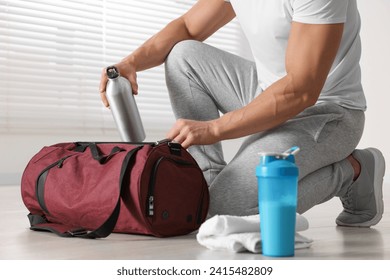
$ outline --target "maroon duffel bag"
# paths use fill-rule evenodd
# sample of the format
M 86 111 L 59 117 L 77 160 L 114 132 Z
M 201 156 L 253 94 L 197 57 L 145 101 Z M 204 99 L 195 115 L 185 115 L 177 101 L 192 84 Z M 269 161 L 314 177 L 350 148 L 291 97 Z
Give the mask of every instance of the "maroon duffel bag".
M 189 153 L 178 144 L 167 141 L 152 143 L 100 143 L 88 142 L 62 143 L 45 147 L 30 160 L 22 176 L 21 191 L 24 203 L 30 212 L 29 217 L 31 229 L 51 231 L 65 237 L 73 236 L 91 238 L 107 237 L 111 232 L 152 235 L 159 237 L 175 236 L 187 234 L 199 228 L 207 215 L 209 200 L 208 186 L 198 165 Z

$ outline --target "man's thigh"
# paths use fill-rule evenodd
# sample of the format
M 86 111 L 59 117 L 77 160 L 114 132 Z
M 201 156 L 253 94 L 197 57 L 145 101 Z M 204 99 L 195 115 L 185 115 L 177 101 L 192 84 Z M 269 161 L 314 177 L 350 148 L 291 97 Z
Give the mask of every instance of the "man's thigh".
M 184 100 L 188 100 L 192 103 L 196 103 L 201 95 L 206 95 L 209 101 L 214 103 L 221 112 L 224 113 L 241 108 L 253 100 L 254 96 L 259 93 L 257 73 L 255 63 L 238 56 L 219 49 L 204 43 L 192 40 L 188 40 L 177 43 L 171 51 L 165 63 L 166 80 L 173 107 L 178 107 L 182 106 L 184 96 L 189 96 Z
M 298 146 L 301 150 L 296 156 L 296 162 L 299 167 L 299 179 L 303 178 L 307 175 L 321 168 L 342 160 L 348 156 L 356 147 L 361 137 L 364 124 L 364 112 L 346 109 L 335 104 L 323 103 L 307 109 L 295 118 L 276 128 L 250 136 L 244 141 L 236 155 L 219 174 L 210 187 L 212 205 L 210 207 L 211 214 L 220 213 L 242 215 L 254 214 L 257 210 L 257 179 L 255 173 L 255 169 L 259 162 L 259 152 L 282 152 L 293 146 Z
M 304 177 L 308 174 L 323 167 L 342 160 L 352 153 L 360 141 L 363 132 L 364 124 L 364 111 L 346 109 L 336 104 L 330 103 L 321 103 L 307 109 L 303 112 L 279 127 L 268 131 L 250 136 L 243 143 L 240 150 L 238 151 L 236 160 L 244 161 L 252 156 L 253 165 L 258 159 L 258 153 L 263 152 L 282 152 L 294 146 L 300 147 L 300 151 L 296 156 L 296 162 L 300 169 L 300 178 Z

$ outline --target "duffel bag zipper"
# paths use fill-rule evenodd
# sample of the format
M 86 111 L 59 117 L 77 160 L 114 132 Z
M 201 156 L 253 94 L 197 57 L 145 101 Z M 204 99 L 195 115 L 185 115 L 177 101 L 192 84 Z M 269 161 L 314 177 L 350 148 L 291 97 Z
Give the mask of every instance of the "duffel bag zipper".
M 44 198 L 44 191 L 45 183 L 49 170 L 57 166 L 58 168 L 62 168 L 64 161 L 72 155 L 67 155 L 69 156 L 64 157 L 57 161 L 52 164 L 51 164 L 44 169 L 42 171 L 39 175 L 37 179 L 36 186 L 36 197 L 39 205 L 44 212 L 49 213 L 49 212 L 46 206 Z
M 97 144 L 121 144 L 140 145 L 150 145 L 153 147 L 163 144 L 168 143 L 168 144 L 171 143 L 175 144 L 180 145 L 180 144 L 173 142 L 169 139 L 163 139 L 153 142 L 114 142 L 116 141 L 110 142 L 106 142 L 102 141 L 98 142 L 87 142 L 79 141 L 74 143 L 77 145 L 84 145 L 92 143 Z
M 147 145 L 156 146 L 161 143 L 159 142 L 161 141 L 151 142 L 124 142 L 112 141 L 108 141 L 90 142 L 78 141 L 73 143 L 77 146 L 78 145 L 99 144 L 125 144 L 139 146 Z
M 154 205 L 155 201 L 154 194 L 156 181 L 157 173 L 159 166 L 163 160 L 168 160 L 176 164 L 188 166 L 193 166 L 194 164 L 190 162 L 176 159 L 168 157 L 162 156 L 156 162 L 153 167 L 151 176 L 149 184 L 147 200 L 147 216 L 151 217 L 154 216 Z

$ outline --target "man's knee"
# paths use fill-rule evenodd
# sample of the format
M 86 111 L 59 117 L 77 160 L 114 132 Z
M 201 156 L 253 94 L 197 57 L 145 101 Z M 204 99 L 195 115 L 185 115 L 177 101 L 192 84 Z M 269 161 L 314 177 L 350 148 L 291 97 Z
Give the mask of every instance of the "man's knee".
M 188 64 L 190 59 L 197 53 L 196 49 L 200 46 L 201 42 L 194 40 L 185 40 L 179 42 L 172 48 L 165 61 L 165 65 L 166 71 L 175 70 L 176 70 L 182 66 Z

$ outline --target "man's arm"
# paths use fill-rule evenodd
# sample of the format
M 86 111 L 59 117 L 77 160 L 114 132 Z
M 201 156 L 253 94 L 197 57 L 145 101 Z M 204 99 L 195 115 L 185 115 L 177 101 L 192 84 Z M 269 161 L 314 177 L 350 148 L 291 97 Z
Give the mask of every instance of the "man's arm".
M 236 16 L 231 5 L 223 0 L 199 0 L 190 10 L 180 17 L 171 22 L 159 32 L 149 39 L 146 42 L 116 65 L 120 73 L 130 81 L 132 85 L 133 92 L 137 94 L 137 90 L 136 72 L 151 68 L 159 65 L 163 63 L 173 46 L 179 42 L 185 40 L 190 39 L 202 41 L 206 39 L 224 25 L 230 21 Z M 100 90 L 103 103 L 108 107 L 108 103 L 104 93 L 107 81 L 105 70 L 103 68 L 100 86 Z
M 198 122 L 187 120 L 178 120 L 167 136 L 187 147 L 196 144 L 211 144 L 221 140 L 241 137 L 270 129 L 277 126 L 294 117 L 306 108 L 315 104 L 326 80 L 339 47 L 343 31 L 343 24 L 336 24 L 316 25 L 293 22 L 291 29 L 286 56 L 286 76 L 274 83 L 248 105 L 238 110 L 227 113 L 218 119 L 205 122 Z

